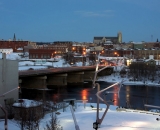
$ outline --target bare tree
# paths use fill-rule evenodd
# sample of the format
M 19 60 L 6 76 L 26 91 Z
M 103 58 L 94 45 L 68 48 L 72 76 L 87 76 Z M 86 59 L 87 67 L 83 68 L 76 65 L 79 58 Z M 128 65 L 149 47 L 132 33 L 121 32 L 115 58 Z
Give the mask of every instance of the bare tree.
M 63 130 L 63 129 L 59 124 L 59 122 L 57 118 L 56 111 L 54 111 L 56 106 L 55 105 L 57 104 L 55 104 L 51 106 L 52 110 L 51 111 L 51 115 L 50 113 L 51 118 L 49 122 L 50 123 L 47 123 L 44 129 L 45 130 Z
M 27 114 L 25 110 L 24 110 L 26 106 L 26 104 L 24 102 L 20 101 L 20 105 L 16 107 L 12 107 L 14 108 L 14 120 L 18 127 L 22 130 L 24 130 L 24 127 L 26 123 L 26 116 Z
M 43 112 L 41 111 L 43 111 L 41 106 L 39 106 L 40 104 L 39 103 L 34 101 L 35 102 L 31 102 L 29 109 L 27 109 L 27 114 L 28 116 L 26 121 L 25 128 L 28 130 L 34 130 L 38 129 L 39 130 L 39 124 L 41 117 L 42 119 Z M 38 106 L 40 107 L 35 107 Z

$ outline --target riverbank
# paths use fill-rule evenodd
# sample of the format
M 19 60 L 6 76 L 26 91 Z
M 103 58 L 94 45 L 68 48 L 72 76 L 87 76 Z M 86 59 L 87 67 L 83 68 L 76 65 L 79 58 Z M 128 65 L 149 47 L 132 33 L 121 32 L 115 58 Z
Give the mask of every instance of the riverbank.
M 118 74 L 111 74 L 113 75 L 106 76 L 102 76 L 97 79 L 97 81 L 103 81 L 109 83 L 111 83 L 122 82 L 120 81 L 124 80 L 123 84 L 126 85 L 142 85 L 149 86 L 160 87 L 159 81 L 153 81 L 153 82 L 149 80 L 145 81 L 146 82 L 142 81 L 130 81 L 130 79 L 126 76 L 123 77 L 123 78 Z

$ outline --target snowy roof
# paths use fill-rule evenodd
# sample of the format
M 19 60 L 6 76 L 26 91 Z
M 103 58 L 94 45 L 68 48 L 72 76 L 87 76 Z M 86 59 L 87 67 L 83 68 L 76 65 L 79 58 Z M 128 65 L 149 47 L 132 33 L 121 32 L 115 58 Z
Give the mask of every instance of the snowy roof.
M 21 58 L 18 54 L 20 53 L 8 53 L 10 54 L 6 54 L 6 59 L 15 60 L 17 60 Z M 0 59 L 2 59 L 2 53 L 0 53 Z
M 23 48 L 19 48 L 16 50 L 23 50 Z
M 41 103 L 43 102 L 40 102 L 32 100 L 24 99 L 20 99 L 18 103 L 14 103 L 13 106 L 16 107 L 21 107 L 22 104 L 22 107 L 28 108 L 31 107 L 35 107 L 43 104 Z M 23 103 L 20 102 L 21 100 L 22 102 Z

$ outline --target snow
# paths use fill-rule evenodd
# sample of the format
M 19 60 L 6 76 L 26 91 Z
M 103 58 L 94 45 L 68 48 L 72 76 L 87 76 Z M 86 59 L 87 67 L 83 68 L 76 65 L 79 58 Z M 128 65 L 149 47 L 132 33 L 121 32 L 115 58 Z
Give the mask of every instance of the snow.
M 156 121 L 156 118 L 158 118 L 160 114 L 160 113 L 158 113 L 136 110 L 138 111 L 127 109 L 127 111 L 118 111 L 116 110 L 117 106 L 110 105 L 109 109 L 99 129 L 100 130 L 146 130 L 148 129 L 153 130 L 158 130 L 160 129 L 160 125 L 159 122 Z M 78 126 L 79 126 L 80 130 L 93 130 L 93 124 L 96 120 L 96 110 L 91 110 L 93 109 L 89 106 L 91 105 L 95 107 L 96 107 L 96 104 L 94 103 L 87 103 L 85 108 L 83 103 L 77 103 L 77 107 L 74 112 Z M 69 107 L 68 106 L 64 112 L 63 113 L 62 109 L 58 110 L 61 114 L 57 116 L 59 123 L 63 128 L 63 130 L 75 130 L 75 127 L 71 111 Z M 45 124 L 51 119 L 50 114 L 46 114 L 42 120 L 40 122 L 40 130 L 44 130 Z M 12 120 L 8 120 L 8 126 L 9 130 L 20 130 L 20 128 L 16 126 L 16 125 Z M 101 104 L 100 103 L 100 108 L 102 108 L 103 109 L 99 111 L 100 117 L 100 119 L 105 110 L 106 106 L 107 105 Z M 0 130 L 3 130 L 4 128 L 4 121 L 1 121 L 0 124 Z M 151 114 L 146 114 L 149 113 Z
M 15 60 L 21 59 L 20 58 L 19 53 L 8 53 L 10 54 L 6 54 L 6 59 Z M 2 53 L 0 53 L 0 60 L 2 57 Z
M 33 101 L 35 100 L 22 99 L 22 103 L 18 102 L 19 103 L 14 103 L 13 106 L 16 107 L 21 107 L 22 106 L 27 108 L 28 107 L 33 106 L 31 107 L 36 106 L 43 104 L 41 103 L 43 102 Z
M 141 130 L 152 129 L 156 129 L 158 130 L 160 128 L 160 124 L 156 121 L 157 116 L 156 115 L 143 113 L 130 111 L 131 112 L 120 112 L 116 111 L 117 106 L 113 106 L 111 105 L 99 129 L 100 130 Z M 86 108 L 84 108 L 84 106 L 81 102 L 80 104 L 79 102 L 78 107 L 75 111 L 76 120 L 77 120 L 79 127 L 82 130 L 92 130 L 93 128 L 93 124 L 96 120 L 96 111 L 91 109 L 89 102 L 86 106 Z M 60 119 L 60 124 L 62 125 L 64 130 L 74 130 L 75 128 L 71 113 L 69 108 L 67 108 L 66 112 L 61 112 L 61 113 L 58 117 L 59 121 Z M 104 104 L 100 104 L 100 106 L 102 109 L 102 111 L 100 111 L 100 119 L 104 112 L 106 107 Z M 92 104 L 92 105 L 96 107 L 96 104 Z
M 141 81 L 130 81 L 130 79 L 131 78 L 127 77 L 127 74 L 122 77 L 121 76 L 119 73 L 120 70 L 126 66 L 123 65 L 116 65 L 118 66 L 114 66 L 114 69 L 115 73 L 111 74 L 112 75 L 98 77 L 97 81 L 104 81 L 109 83 L 113 83 L 120 82 L 123 80 L 124 80 L 123 84 L 126 85 L 140 85 L 153 86 L 160 87 L 159 78 L 157 79 L 155 79 L 155 81 L 148 80 L 144 82 L 143 80 Z
M 159 130 L 160 128 L 160 123 L 156 121 L 156 118 L 158 118 L 160 114 L 155 111 L 149 113 L 151 114 L 146 114 L 150 112 L 137 110 L 137 111 L 127 109 L 126 111 L 118 111 L 116 110 L 117 106 L 110 105 L 110 107 L 99 129 L 100 130 L 148 130 Z M 77 122 L 79 126 L 80 130 L 93 130 L 93 124 L 96 120 L 96 111 L 91 109 L 90 105 L 93 105 L 96 109 L 96 104 L 94 103 L 87 103 L 85 109 L 83 103 L 77 103 L 77 107 L 74 112 Z M 64 64 L 64 60 L 60 58 L 59 62 L 48 62 L 46 61 L 43 65 L 41 64 L 36 63 L 32 61 L 20 61 L 19 64 L 19 70 L 25 70 L 30 68 L 37 69 L 47 68 L 48 66 L 61 67 L 65 66 L 69 66 L 68 64 Z M 59 125 L 61 125 L 62 126 L 64 130 L 75 130 L 75 127 L 71 111 L 69 107 L 68 106 L 64 112 L 63 113 L 62 109 L 58 110 L 61 114 L 57 116 L 59 121 Z M 122 78 L 117 74 L 113 74 L 109 76 L 104 76 L 99 78 L 98 81 L 102 81 L 111 82 L 113 83 L 122 81 L 123 79 L 125 80 L 124 84 L 132 84 L 143 85 L 145 84 L 141 81 L 131 81 L 126 77 Z M 44 128 L 46 124 L 50 119 L 50 114 L 46 114 L 42 120 L 40 122 L 40 130 L 44 130 Z M 20 130 L 20 129 L 12 120 L 8 120 L 8 129 L 11 130 Z M 17 54 L 7 54 L 7 59 L 17 60 L 21 57 Z M 113 68 L 117 71 L 119 71 L 124 67 L 122 59 L 117 62 L 118 63 L 117 67 Z M 100 108 L 103 108 L 100 112 L 100 119 L 106 108 L 106 105 L 102 104 L 100 104 Z M 4 130 L 4 120 L 0 120 L 0 130 Z M 158 83 L 147 81 L 146 85 L 159 85 Z M 77 65 L 82 65 L 81 63 L 77 63 Z M 0 58 L 2 57 L 0 53 Z M 110 59 L 112 58 L 107 58 Z M 17 105 L 19 104 L 14 104 Z

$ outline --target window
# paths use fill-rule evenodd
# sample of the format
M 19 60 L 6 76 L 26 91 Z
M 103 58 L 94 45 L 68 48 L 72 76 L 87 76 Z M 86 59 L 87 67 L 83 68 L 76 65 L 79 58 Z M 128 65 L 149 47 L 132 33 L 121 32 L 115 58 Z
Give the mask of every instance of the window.
M 44 58 L 46 58 L 46 54 L 44 54 Z

